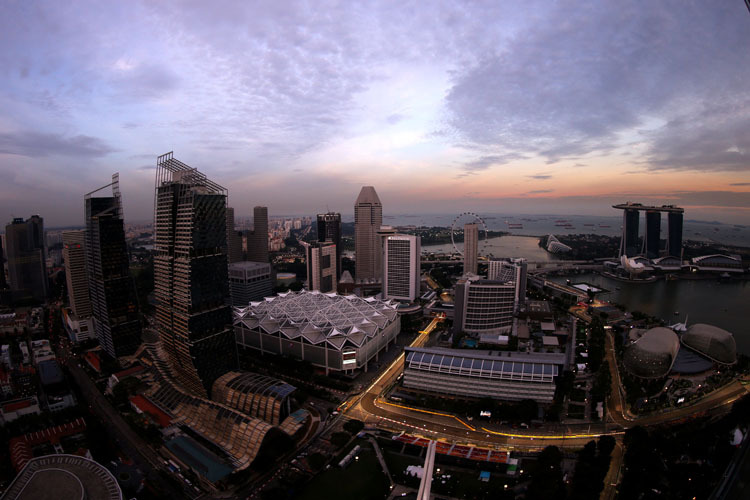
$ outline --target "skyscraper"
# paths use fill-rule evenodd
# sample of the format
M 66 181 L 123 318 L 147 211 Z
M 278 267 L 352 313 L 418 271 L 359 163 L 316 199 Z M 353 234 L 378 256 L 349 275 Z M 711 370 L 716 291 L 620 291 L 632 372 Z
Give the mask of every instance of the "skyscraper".
M 464 266 L 463 270 L 464 274 L 470 273 L 476 275 L 478 270 L 478 239 L 479 235 L 478 226 L 476 223 L 468 223 L 464 225 Z
M 81 318 L 92 316 L 92 307 L 89 295 L 89 287 L 86 266 L 85 241 L 85 231 L 80 230 L 78 231 L 66 231 L 62 233 L 63 247 L 63 256 L 65 265 L 66 279 L 70 306 L 74 314 Z
M 6 289 L 7 285 L 5 273 L 5 260 L 4 256 L 2 238 L 0 238 L 0 290 Z
M 358 196 L 354 206 L 355 216 L 355 279 L 359 281 L 379 279 L 377 267 L 380 244 L 377 232 L 382 224 L 382 205 L 373 186 L 364 186 Z
M 37 301 L 45 301 L 48 293 L 48 284 L 46 266 L 46 253 L 43 220 L 40 216 L 34 215 L 25 221 L 20 218 L 15 218 L 12 223 L 6 226 L 6 247 L 10 288 L 15 291 L 24 291 L 30 294 Z
M 242 261 L 242 243 L 240 237 L 235 229 L 234 214 L 234 209 L 231 207 L 227 207 L 226 211 L 227 239 L 227 250 L 228 262 L 231 263 Z
M 323 243 L 317 242 L 313 243 L 301 242 L 305 250 L 307 273 L 307 288 L 311 291 L 316 290 L 325 293 L 337 291 L 337 273 L 336 246 L 331 243 Z
M 384 237 L 383 254 L 383 298 L 388 299 L 394 299 L 408 301 L 414 301 L 419 296 L 421 279 L 421 240 L 420 236 L 396 234 Z
M 682 244 L 683 222 L 683 212 L 670 211 L 668 214 L 668 238 L 667 245 L 668 255 L 682 259 Z
M 637 256 L 639 252 L 639 247 L 638 243 L 639 237 L 639 212 L 638 208 L 625 208 L 623 215 L 623 230 L 621 239 L 620 256 L 625 255 L 632 257 Z
M 339 281 L 342 271 L 341 266 L 342 262 L 341 223 L 341 214 L 329 212 L 324 214 L 317 214 L 317 220 L 318 242 L 329 242 L 336 245 L 336 251 L 337 271 L 336 277 Z
M 661 212 L 653 210 L 646 210 L 646 227 L 644 243 L 644 253 L 647 258 L 652 259 L 659 257 L 660 245 L 661 219 Z
M 254 227 L 252 231 L 247 234 L 247 261 L 260 262 L 269 262 L 268 239 L 268 211 L 267 207 L 261 206 L 256 206 L 253 211 L 254 215 L 253 220 Z
M 236 367 L 237 362 L 230 307 L 225 304 L 229 293 L 226 248 L 226 189 L 213 182 L 197 170 L 175 159 L 171 152 L 158 157 L 156 177 L 155 236 L 155 293 L 157 300 L 156 311 L 159 335 L 174 375 L 184 388 L 199 396 L 207 396 L 214 381 L 220 376 Z
M 141 328 L 135 286 L 129 272 L 129 259 L 124 232 L 124 225 L 118 174 L 114 174 L 111 183 L 85 195 L 85 219 L 86 223 L 85 242 L 86 268 L 95 331 L 102 349 L 113 358 L 130 355 L 136 351 L 141 342 Z M 92 195 L 111 186 L 113 196 L 97 197 Z

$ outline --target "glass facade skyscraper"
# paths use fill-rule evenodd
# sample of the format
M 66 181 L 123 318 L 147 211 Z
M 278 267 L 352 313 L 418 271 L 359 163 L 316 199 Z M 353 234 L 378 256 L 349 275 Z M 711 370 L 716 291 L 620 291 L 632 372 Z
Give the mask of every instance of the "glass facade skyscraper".
M 141 329 L 136 290 L 129 272 L 129 258 L 125 239 L 123 215 L 117 173 L 111 184 L 87 194 L 84 199 L 86 228 L 85 240 L 86 252 L 86 270 L 88 278 L 89 292 L 95 331 L 102 349 L 109 355 L 115 358 L 134 354 L 141 342 Z M 93 197 L 96 192 L 111 186 L 114 196 L 102 197 Z
M 226 303 L 229 296 L 226 227 L 226 189 L 211 181 L 197 170 L 173 158 L 172 152 L 159 157 L 157 163 L 155 217 L 155 293 L 157 301 L 156 311 L 159 335 L 173 373 L 183 387 L 196 395 L 207 397 L 216 378 L 237 367 L 237 359 L 230 307 Z

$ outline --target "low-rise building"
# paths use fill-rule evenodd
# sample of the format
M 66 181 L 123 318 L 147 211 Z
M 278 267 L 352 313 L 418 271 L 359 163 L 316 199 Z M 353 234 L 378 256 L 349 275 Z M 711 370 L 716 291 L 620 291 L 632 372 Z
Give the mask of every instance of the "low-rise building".
M 307 361 L 327 371 L 351 371 L 361 368 L 367 369 L 368 362 L 374 358 L 394 340 L 400 331 L 400 318 L 394 303 L 370 297 L 343 296 L 333 293 L 303 292 L 291 292 L 268 298 L 260 302 L 254 302 L 244 308 L 234 308 L 234 325 L 237 344 L 240 349 L 253 349 L 265 353 L 289 356 Z
M 553 401 L 556 386 L 555 379 L 562 370 L 565 363 L 565 355 L 557 353 L 540 353 L 484 351 L 464 349 L 423 348 L 406 347 L 403 384 L 406 388 L 456 397 L 475 398 L 489 397 L 494 399 L 506 401 L 519 401 L 530 398 L 541 404 L 547 404 Z
M 246 306 L 252 301 L 256 301 L 261 300 L 265 297 L 272 295 L 273 289 L 271 278 L 271 267 L 269 263 L 259 262 L 243 261 L 229 264 L 229 286 L 232 306 L 242 307 Z

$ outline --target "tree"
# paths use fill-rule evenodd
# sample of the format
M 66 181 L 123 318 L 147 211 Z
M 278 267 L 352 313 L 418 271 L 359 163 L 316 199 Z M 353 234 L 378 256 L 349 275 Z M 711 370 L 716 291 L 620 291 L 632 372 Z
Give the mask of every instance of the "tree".
M 348 432 L 354 436 L 364 429 L 364 424 L 361 420 L 351 419 L 344 423 L 343 428 Z
M 566 498 L 566 491 L 562 476 L 561 461 L 562 463 L 562 454 L 558 448 L 554 446 L 547 446 L 539 455 L 535 465 L 530 473 L 531 477 L 531 482 L 527 491 L 526 496 L 526 500 L 545 500 L 558 499 L 562 500 Z
M 336 432 L 331 435 L 330 442 L 337 448 L 341 448 L 347 444 L 351 438 L 351 434 L 344 432 Z

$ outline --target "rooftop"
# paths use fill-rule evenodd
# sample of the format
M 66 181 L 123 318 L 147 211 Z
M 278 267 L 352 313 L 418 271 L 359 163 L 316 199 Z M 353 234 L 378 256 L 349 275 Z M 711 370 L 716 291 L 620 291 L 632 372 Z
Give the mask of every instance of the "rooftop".
M 3 499 L 12 500 L 44 500 L 73 499 L 122 500 L 122 493 L 115 479 L 107 469 L 95 461 L 75 455 L 59 454 L 43 456 L 31 459 L 19 474 L 5 493 Z

